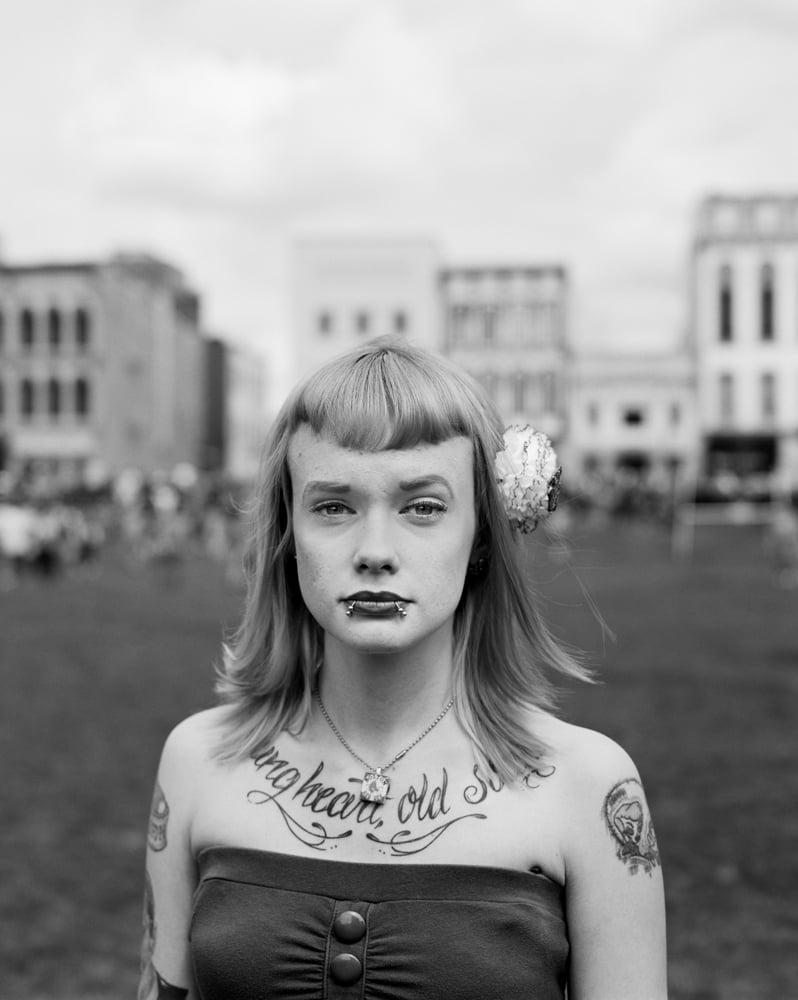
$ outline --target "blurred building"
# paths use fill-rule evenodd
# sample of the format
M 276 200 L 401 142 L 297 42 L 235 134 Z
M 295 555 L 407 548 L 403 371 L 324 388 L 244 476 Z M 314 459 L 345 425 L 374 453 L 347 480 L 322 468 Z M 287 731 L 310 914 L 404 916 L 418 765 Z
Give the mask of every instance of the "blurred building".
M 730 474 L 744 480 L 773 474 L 798 488 L 798 234 L 798 197 L 761 196 L 755 197 L 712 196 L 704 200 L 699 207 L 692 259 L 692 331 L 697 373 L 698 421 L 706 468 L 710 475 Z
M 175 267 L 149 256 L 124 254 L 97 263 L 52 263 L 0 267 L 0 455 L 4 468 L 13 475 L 65 484 L 81 477 L 89 466 L 113 472 L 130 465 L 147 472 L 185 462 L 201 465 L 203 461 L 205 344 L 200 331 L 200 299 Z
M 582 354 L 574 359 L 571 376 L 570 430 L 567 448 L 567 460 L 573 476 L 589 481 L 595 476 L 606 483 L 626 479 L 676 492 L 686 483 L 694 482 L 699 459 L 696 429 L 695 381 L 691 360 L 685 350 L 660 356 L 625 353 Z
M 530 423 L 557 442 L 564 436 L 567 426 L 567 275 L 561 266 L 486 266 L 446 268 L 440 272 L 439 284 L 442 309 L 442 350 L 482 383 L 506 422 Z
M 419 345 L 435 349 L 440 345 L 439 316 L 436 282 L 439 264 L 438 248 L 429 239 L 398 238 L 327 238 L 300 241 L 294 248 L 294 301 L 293 305 L 295 376 L 300 377 L 341 352 L 379 336 L 389 334 L 404 335 Z
M 223 471 L 227 476 L 240 481 L 252 480 L 256 474 L 266 430 L 264 403 L 266 395 L 264 362 L 258 355 L 217 339 L 207 341 L 205 398 L 206 402 L 205 456 L 204 468 Z

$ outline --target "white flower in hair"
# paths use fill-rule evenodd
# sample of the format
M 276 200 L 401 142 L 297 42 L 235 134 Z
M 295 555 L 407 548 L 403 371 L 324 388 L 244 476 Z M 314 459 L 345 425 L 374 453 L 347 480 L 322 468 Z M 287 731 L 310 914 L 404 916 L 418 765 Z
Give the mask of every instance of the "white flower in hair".
M 495 464 L 497 480 L 506 511 L 512 526 L 525 534 L 533 531 L 540 520 L 555 510 L 557 504 L 561 471 L 556 454 L 548 437 L 529 426 L 512 425 L 504 431 L 504 449 L 497 454 Z

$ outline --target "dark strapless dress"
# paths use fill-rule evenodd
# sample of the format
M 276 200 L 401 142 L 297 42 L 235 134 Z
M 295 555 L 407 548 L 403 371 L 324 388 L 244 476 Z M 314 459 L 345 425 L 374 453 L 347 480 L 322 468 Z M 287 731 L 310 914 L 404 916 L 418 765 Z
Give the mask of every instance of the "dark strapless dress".
M 536 873 L 477 866 L 333 862 L 241 848 L 211 847 L 198 854 L 199 873 L 190 936 L 196 983 L 202 1000 L 478 1000 L 564 1000 L 569 949 L 561 886 Z

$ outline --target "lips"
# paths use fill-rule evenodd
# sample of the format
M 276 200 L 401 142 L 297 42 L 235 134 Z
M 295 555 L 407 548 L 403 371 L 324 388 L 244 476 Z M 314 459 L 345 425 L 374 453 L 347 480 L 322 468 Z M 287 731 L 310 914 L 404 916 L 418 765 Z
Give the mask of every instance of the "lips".
M 383 591 L 377 592 L 361 591 L 352 594 L 345 598 L 343 603 L 347 606 L 347 615 L 359 614 L 374 616 L 387 616 L 398 615 L 405 618 L 406 612 L 403 606 L 408 603 L 406 599 L 395 593 Z

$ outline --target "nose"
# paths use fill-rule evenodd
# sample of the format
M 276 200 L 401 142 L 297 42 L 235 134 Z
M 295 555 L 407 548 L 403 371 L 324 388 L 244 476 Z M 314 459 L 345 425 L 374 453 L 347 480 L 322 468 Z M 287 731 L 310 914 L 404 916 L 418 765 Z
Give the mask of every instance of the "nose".
M 390 528 L 386 518 L 376 514 L 371 514 L 364 521 L 357 543 L 353 559 L 355 568 L 358 572 L 375 574 L 395 572 L 398 567 L 398 559 Z

